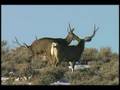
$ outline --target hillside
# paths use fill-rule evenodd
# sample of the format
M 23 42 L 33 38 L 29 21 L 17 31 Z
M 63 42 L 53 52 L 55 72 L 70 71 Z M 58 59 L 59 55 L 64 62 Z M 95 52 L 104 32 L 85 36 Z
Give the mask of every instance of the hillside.
M 70 83 L 70 85 L 118 85 L 119 83 L 119 56 L 117 53 L 113 53 L 109 47 L 104 47 L 99 50 L 98 50 L 95 48 L 85 48 L 81 60 L 81 64 L 85 64 L 90 65 L 90 68 L 82 69 L 75 70 L 72 74 L 71 70 L 67 67 L 69 66 L 68 62 L 62 62 L 59 66 L 55 67 L 53 67 L 47 64 L 47 60 L 42 60 L 41 57 L 39 57 L 31 58 L 31 53 L 27 48 L 23 46 L 14 48 L 12 50 L 8 48 L 7 43 L 6 41 L 2 41 L 1 44 L 2 48 L 1 55 L 1 71 L 2 77 L 6 77 L 9 79 L 5 80 L 5 78 L 3 78 L 2 83 L 4 85 L 50 85 L 50 84 L 58 81 L 62 81 Z

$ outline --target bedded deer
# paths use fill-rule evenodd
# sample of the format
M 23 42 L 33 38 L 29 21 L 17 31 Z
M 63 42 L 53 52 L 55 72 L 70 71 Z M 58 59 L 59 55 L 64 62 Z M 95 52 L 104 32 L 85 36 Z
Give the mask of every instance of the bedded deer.
M 85 44 L 85 42 L 90 42 L 95 35 L 95 34 L 98 29 L 98 28 L 95 27 L 95 24 L 94 27 L 94 31 L 92 35 L 90 36 L 84 37 L 86 38 L 81 39 L 77 36 L 74 34 L 74 38 L 78 41 L 78 45 L 74 46 L 73 45 L 71 46 L 62 46 L 58 44 L 55 44 L 58 46 L 54 47 L 53 52 L 57 52 L 57 53 L 53 55 L 57 55 L 54 57 L 56 57 L 60 60 L 59 61 L 58 63 L 62 61 L 70 61 L 72 65 L 72 73 L 74 70 L 75 62 L 79 60 L 80 59 L 82 54 L 84 50 Z

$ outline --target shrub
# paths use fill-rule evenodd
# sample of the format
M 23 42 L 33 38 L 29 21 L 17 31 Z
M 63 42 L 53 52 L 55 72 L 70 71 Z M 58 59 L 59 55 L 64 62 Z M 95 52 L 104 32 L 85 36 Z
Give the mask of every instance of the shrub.
M 106 62 L 110 61 L 110 59 L 112 55 L 111 49 L 108 47 L 104 48 L 100 48 L 99 54 L 99 58 L 104 62 Z
M 98 50 L 94 48 L 86 48 L 83 53 L 82 57 L 87 60 L 93 60 L 97 58 L 97 56 Z
M 90 67 L 89 69 L 79 70 L 75 70 L 72 74 L 71 70 L 68 70 L 68 62 L 63 62 L 56 67 L 49 65 L 47 60 L 44 61 L 39 55 L 34 57 L 34 58 L 30 56 L 32 55 L 30 50 L 24 46 L 18 47 L 14 49 L 9 50 L 7 47 L 7 42 L 3 40 L 1 45 L 2 47 L 2 54 L 1 60 L 2 58 L 1 67 L 1 72 L 2 76 L 6 76 L 10 77 L 9 72 L 11 72 L 11 71 L 15 73 L 15 76 L 28 76 L 32 75 L 33 76 L 30 81 L 31 83 L 32 81 L 33 85 L 49 85 L 49 84 L 57 81 L 63 79 L 69 81 L 71 84 L 76 85 L 118 85 L 119 83 L 119 55 L 116 53 L 112 53 L 111 49 L 107 47 L 106 48 L 102 48 L 98 51 L 97 49 L 93 48 L 86 48 L 82 56 L 82 60 L 85 61 L 89 62 L 91 61 Z M 11 79 L 7 81 L 7 84 L 11 85 L 15 84 L 13 81 L 13 79 Z M 18 83 L 21 84 L 21 83 L 22 82 Z M 25 82 L 24 83 L 25 85 Z

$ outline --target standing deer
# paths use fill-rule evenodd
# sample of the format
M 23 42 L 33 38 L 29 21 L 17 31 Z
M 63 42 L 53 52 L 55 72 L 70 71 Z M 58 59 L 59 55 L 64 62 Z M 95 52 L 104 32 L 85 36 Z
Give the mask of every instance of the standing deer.
M 95 35 L 95 34 L 98 29 L 98 28 L 95 27 L 95 24 L 94 27 L 94 31 L 92 35 L 90 36 L 84 37 L 86 38 L 81 39 L 77 36 L 74 34 L 74 38 L 78 41 L 78 45 L 74 46 L 62 46 L 58 44 L 55 44 L 58 46 L 54 47 L 55 53 L 57 48 L 57 54 L 54 54 L 58 57 L 59 61 L 70 61 L 72 65 L 72 73 L 74 70 L 75 62 L 79 60 L 80 59 L 82 54 L 84 50 L 85 44 L 85 42 L 90 42 Z
M 60 45 L 64 47 L 69 45 L 72 41 L 72 40 L 76 39 L 73 37 L 75 36 L 73 32 L 74 30 L 74 28 L 71 28 L 70 23 L 69 26 L 69 30 L 68 35 L 64 38 L 49 38 L 47 37 L 35 40 L 29 47 L 28 45 L 24 43 L 27 48 L 31 50 L 32 54 L 32 57 L 40 55 L 42 56 L 46 56 L 50 63 L 50 64 L 54 64 L 51 62 L 55 61 L 51 59 L 54 59 L 52 58 L 53 56 L 51 54 L 51 48 L 52 42 L 58 43 Z M 68 28 L 67 29 L 68 31 Z

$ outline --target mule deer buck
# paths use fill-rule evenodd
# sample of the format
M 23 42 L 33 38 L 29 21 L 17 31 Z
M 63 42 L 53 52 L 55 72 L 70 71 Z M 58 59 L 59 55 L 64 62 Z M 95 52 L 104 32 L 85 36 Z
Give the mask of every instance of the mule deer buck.
M 58 44 L 55 44 L 58 46 L 54 47 L 54 50 L 56 51 L 53 51 L 58 53 L 54 55 L 56 55 L 56 58 L 57 56 L 60 62 L 63 61 L 70 61 L 72 65 L 72 73 L 74 70 L 75 62 L 79 60 L 80 59 L 82 54 L 84 50 L 85 44 L 85 42 L 90 42 L 95 35 L 95 34 L 98 29 L 98 28 L 95 27 L 95 24 L 94 26 L 94 30 L 92 35 L 90 36 L 84 37 L 86 38 L 81 39 L 77 36 L 74 34 L 74 38 L 78 41 L 78 45 L 74 46 L 62 46 Z
M 73 32 L 74 30 L 74 28 L 71 28 L 70 23 L 69 25 L 69 30 L 68 35 L 64 38 L 49 38 L 47 37 L 35 40 L 29 47 L 28 45 L 24 43 L 24 44 L 27 48 L 31 50 L 32 54 L 32 57 L 40 55 L 41 56 L 46 56 L 50 63 L 50 64 L 54 64 L 51 62 L 55 60 L 51 60 L 53 59 L 51 55 L 51 48 L 52 42 L 58 43 L 60 45 L 64 47 L 69 45 L 72 41 L 72 40 L 76 39 L 73 37 L 75 36 Z M 67 29 L 68 31 L 68 28 Z
M 54 59 L 52 55 L 51 57 L 51 48 L 52 42 L 55 42 L 62 46 L 67 46 L 71 43 L 74 38 L 75 40 L 74 36 L 75 36 L 73 32 L 74 30 L 74 28 L 71 28 L 70 23 L 69 26 L 69 30 L 68 34 L 64 39 L 62 38 L 42 38 L 33 42 L 30 47 L 31 51 L 32 51 L 34 56 L 37 55 L 46 56 L 50 63 L 51 64 L 53 65 L 53 62 L 56 61 L 52 59 Z

